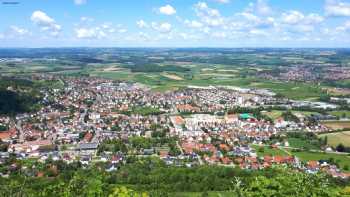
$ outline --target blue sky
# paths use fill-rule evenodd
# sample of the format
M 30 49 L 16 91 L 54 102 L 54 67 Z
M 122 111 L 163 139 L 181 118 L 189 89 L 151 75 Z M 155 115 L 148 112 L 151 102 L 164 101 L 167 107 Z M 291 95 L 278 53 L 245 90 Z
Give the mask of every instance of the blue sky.
M 350 0 L 0 0 L 0 47 L 142 47 L 350 47 Z

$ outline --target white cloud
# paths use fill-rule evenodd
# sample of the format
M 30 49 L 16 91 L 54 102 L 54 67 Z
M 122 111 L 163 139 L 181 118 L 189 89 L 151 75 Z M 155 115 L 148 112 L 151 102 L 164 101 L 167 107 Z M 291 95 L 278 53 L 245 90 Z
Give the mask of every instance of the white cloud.
M 77 5 L 82 5 L 87 3 L 87 0 L 74 0 L 74 3 Z
M 80 38 L 84 39 L 88 39 L 97 38 L 97 34 L 95 29 L 93 28 L 77 28 L 76 30 L 75 28 L 76 37 L 82 39 Z
M 172 27 L 172 25 L 171 24 L 166 22 L 162 23 L 160 23 L 152 22 L 151 25 L 153 29 L 160 32 L 161 33 L 169 33 L 171 31 Z
M 258 36 L 256 35 L 261 36 L 268 36 L 268 33 L 265 31 L 257 29 L 253 29 L 249 31 L 250 34 L 254 36 Z
M 230 0 L 214 0 L 215 2 L 225 4 L 230 3 Z
M 100 39 L 105 38 L 107 37 L 107 33 L 104 31 L 100 29 L 102 28 L 97 27 L 95 28 L 76 28 L 75 31 L 76 37 L 79 39 Z
M 301 12 L 293 10 L 287 13 L 283 13 L 282 16 L 282 21 L 287 24 L 291 24 L 291 25 L 300 23 L 304 18 L 304 16 Z
M 325 12 L 327 16 L 350 16 L 350 3 L 347 3 L 336 0 L 327 0 L 324 9 L 325 7 Z
M 166 15 L 172 15 L 176 14 L 176 12 L 175 8 L 174 8 L 170 5 L 165 5 L 167 6 L 160 7 L 159 10 L 160 13 Z
M 306 16 L 302 13 L 298 11 L 292 10 L 287 13 L 283 13 L 282 16 L 282 21 L 286 24 L 294 25 L 297 24 L 315 24 L 320 23 L 324 21 L 324 18 L 321 16 L 317 14 L 312 13 Z
M 217 38 L 223 39 L 227 38 L 227 33 L 223 32 L 213 32 L 211 35 L 212 37 Z
M 93 22 L 94 20 L 94 19 L 90 17 L 83 16 L 79 19 L 83 22 Z
M 310 14 L 305 17 L 305 21 L 303 21 L 307 24 L 315 24 L 320 23 L 324 21 L 324 17 L 321 16 L 317 14 L 312 13 Z
M 61 26 L 57 24 L 55 20 L 47 15 L 45 12 L 38 10 L 39 11 L 34 11 L 31 16 L 31 21 L 35 24 L 40 27 L 42 31 L 49 31 L 51 35 L 55 36 L 59 35 L 58 34 L 61 30 Z
M 112 36 L 116 33 L 123 33 L 127 32 L 127 29 L 123 28 L 123 26 L 121 25 L 113 25 L 113 24 L 109 22 L 106 22 L 94 27 L 88 26 L 78 27 L 74 29 L 76 38 L 81 39 L 101 39 L 107 38 L 109 39 L 114 37 Z
M 198 2 L 194 7 L 197 15 L 200 19 L 201 22 L 209 26 L 211 26 L 215 27 L 224 25 L 225 21 L 225 19 L 221 16 L 220 12 L 216 9 L 209 8 L 207 4 L 204 2 Z
M 203 24 L 195 20 L 189 21 L 191 20 L 186 20 L 184 21 L 185 25 L 186 25 L 192 28 L 202 28 L 203 26 Z
M 119 29 L 118 32 L 121 33 L 126 33 L 127 31 L 127 29 Z
M 251 26 L 249 27 L 260 28 L 268 28 L 272 27 L 276 25 L 275 23 L 275 19 L 273 17 L 261 18 L 251 13 L 247 12 L 242 12 L 244 13 L 240 13 L 236 15 L 241 16 L 248 20 L 249 23 L 245 24 L 246 28 L 247 27 Z M 236 25 L 241 23 L 234 23 Z
M 137 26 L 140 28 L 148 28 L 149 27 L 147 23 L 143 20 L 140 20 L 136 22 Z
M 29 34 L 30 32 L 26 29 L 15 26 L 10 26 L 11 32 L 17 35 L 21 36 Z
M 339 33 L 341 33 L 345 32 L 350 31 L 350 21 L 346 21 L 343 25 L 336 27 L 335 32 Z M 335 31 L 332 31 L 330 32 L 334 32 Z
M 265 0 L 258 0 L 256 4 L 256 10 L 258 14 L 265 15 L 270 15 L 272 13 L 272 9 L 271 8 L 267 3 Z

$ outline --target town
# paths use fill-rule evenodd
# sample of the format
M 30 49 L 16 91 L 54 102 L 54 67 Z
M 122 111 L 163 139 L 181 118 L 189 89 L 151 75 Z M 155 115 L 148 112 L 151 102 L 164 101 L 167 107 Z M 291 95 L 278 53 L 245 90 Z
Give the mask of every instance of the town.
M 304 160 L 293 154 L 294 148 L 290 147 L 288 139 L 272 140 L 289 133 L 307 133 L 316 134 L 328 132 L 332 129 L 321 123 L 319 119 L 335 119 L 330 115 L 320 115 L 288 114 L 289 109 L 299 108 L 303 107 L 316 110 L 333 110 L 339 108 L 338 104 L 323 102 L 299 101 L 280 97 L 270 90 L 220 86 L 189 86 L 183 89 L 161 93 L 152 91 L 142 84 L 91 77 L 79 77 L 59 76 L 42 74 L 32 76 L 32 80 L 38 80 L 59 81 L 65 85 L 61 88 L 47 88 L 41 91 L 43 98 L 41 102 L 43 107 L 36 112 L 19 114 L 14 117 L 8 116 L 0 116 L 0 125 L 6 129 L 0 133 L 1 144 L 5 146 L 0 153 L 0 163 L 4 163 L 12 154 L 18 159 L 33 159 L 43 162 L 49 160 L 61 160 L 67 163 L 78 162 L 85 166 L 98 162 L 106 162 L 106 171 L 116 171 L 130 156 L 143 157 L 158 157 L 168 165 L 190 167 L 202 165 L 216 165 L 240 168 L 250 170 L 257 170 L 277 166 L 283 166 L 288 167 L 309 173 L 325 172 L 331 176 L 343 179 L 349 179 L 350 175 L 331 160 Z M 287 111 L 283 115 L 274 120 L 265 114 L 272 109 L 283 109 Z M 322 144 L 322 151 L 334 154 L 347 154 L 339 152 L 326 144 Z M 263 154 L 265 149 L 282 154 Z M 2 171 L 1 176 L 6 177 L 10 171 Z M 16 91 L 15 87 L 8 86 L 7 90 Z

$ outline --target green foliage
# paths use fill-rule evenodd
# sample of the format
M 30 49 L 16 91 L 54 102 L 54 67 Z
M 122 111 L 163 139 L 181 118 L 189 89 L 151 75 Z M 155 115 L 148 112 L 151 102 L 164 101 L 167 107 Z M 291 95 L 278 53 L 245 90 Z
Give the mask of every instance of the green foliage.
M 297 116 L 296 116 L 289 110 L 287 111 L 282 113 L 282 116 L 285 121 L 287 121 L 298 122 L 296 123 L 300 122 L 300 121 Z
M 182 192 L 200 192 L 205 196 L 207 192 L 210 197 L 213 191 L 230 191 L 237 196 L 247 197 L 252 196 L 295 196 L 314 196 L 327 197 L 340 196 L 340 192 L 347 192 L 347 190 L 340 187 L 331 179 L 322 174 L 307 174 L 288 169 L 282 169 L 278 168 L 255 171 L 247 171 L 236 168 L 223 167 L 217 166 L 201 166 L 192 168 L 176 167 L 171 167 L 167 166 L 160 160 L 153 158 L 149 158 L 139 159 L 136 158 L 128 160 L 127 164 L 116 171 L 109 173 L 96 166 L 85 169 L 81 169 L 76 163 L 70 164 L 66 164 L 63 162 L 52 162 L 60 172 L 59 176 L 47 178 L 46 177 L 40 178 L 28 177 L 24 175 L 12 175 L 8 178 L 0 178 L 0 196 L 28 196 L 32 197 L 53 196 L 116 196 L 120 197 L 129 196 L 145 197 L 150 195 L 153 196 L 172 196 L 177 193 Z M 41 169 L 40 165 L 34 164 Z
M 128 149 L 125 143 L 120 140 L 116 139 L 112 139 L 114 140 L 106 140 L 101 143 L 98 148 L 98 152 L 99 154 L 105 151 L 111 152 L 115 153 L 121 151 L 119 152 L 127 153 Z

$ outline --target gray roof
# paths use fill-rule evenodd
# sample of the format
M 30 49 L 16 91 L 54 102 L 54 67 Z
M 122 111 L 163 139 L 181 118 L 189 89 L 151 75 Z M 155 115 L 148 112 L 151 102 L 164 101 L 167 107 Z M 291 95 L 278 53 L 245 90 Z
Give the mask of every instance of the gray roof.
M 78 149 L 97 149 L 98 145 L 98 143 L 83 143 L 78 145 Z

